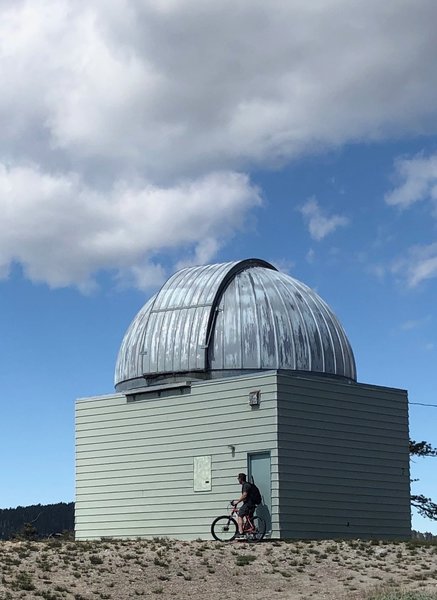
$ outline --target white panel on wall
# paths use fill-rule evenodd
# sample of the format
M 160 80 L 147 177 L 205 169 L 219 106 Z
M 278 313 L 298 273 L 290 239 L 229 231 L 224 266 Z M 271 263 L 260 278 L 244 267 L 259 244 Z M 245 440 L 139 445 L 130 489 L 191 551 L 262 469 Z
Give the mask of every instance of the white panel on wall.
M 194 492 L 200 492 L 211 491 L 211 456 L 201 456 L 193 458 L 193 470 Z

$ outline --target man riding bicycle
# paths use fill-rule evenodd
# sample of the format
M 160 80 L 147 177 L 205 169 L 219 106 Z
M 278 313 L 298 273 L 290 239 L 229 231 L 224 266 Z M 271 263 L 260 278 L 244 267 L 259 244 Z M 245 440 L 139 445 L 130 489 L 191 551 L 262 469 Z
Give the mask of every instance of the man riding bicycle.
M 213 538 L 221 542 L 233 541 L 235 539 L 245 539 L 249 542 L 260 542 L 264 537 L 266 533 L 266 523 L 262 517 L 254 514 L 256 507 L 262 503 L 262 497 L 260 491 L 254 482 L 248 483 L 244 473 L 238 473 L 238 480 L 242 487 L 241 496 L 235 500 L 231 500 L 232 509 L 229 514 L 219 516 L 214 519 L 211 525 L 211 533 Z M 242 505 L 238 510 L 237 505 L 242 503 Z
M 244 537 L 243 532 L 243 518 L 247 516 L 253 516 L 254 511 L 256 506 L 251 497 L 251 484 L 247 480 L 245 473 L 238 473 L 238 482 L 242 485 L 242 489 L 240 498 L 232 501 L 232 505 L 237 506 L 241 502 L 243 503 L 238 512 L 237 523 L 238 521 L 238 532 L 237 537 Z

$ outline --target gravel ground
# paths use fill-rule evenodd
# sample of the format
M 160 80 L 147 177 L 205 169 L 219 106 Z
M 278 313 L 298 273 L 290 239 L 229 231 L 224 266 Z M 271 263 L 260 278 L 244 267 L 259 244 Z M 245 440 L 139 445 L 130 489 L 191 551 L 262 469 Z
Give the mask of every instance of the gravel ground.
M 211 541 L 180 542 L 159 538 L 153 540 L 81 542 L 53 540 L 45 541 L 0 541 L 0 600 L 19 599 L 73 600 L 151 598 L 189 598 L 195 600 L 235 599 L 258 600 L 269 598 L 294 600 L 311 599 L 341 600 L 369 599 L 391 588 L 424 592 L 437 599 L 437 544 L 418 542 L 385 543 L 355 540 L 343 541 L 269 541 L 254 545 L 243 542 L 222 543 Z

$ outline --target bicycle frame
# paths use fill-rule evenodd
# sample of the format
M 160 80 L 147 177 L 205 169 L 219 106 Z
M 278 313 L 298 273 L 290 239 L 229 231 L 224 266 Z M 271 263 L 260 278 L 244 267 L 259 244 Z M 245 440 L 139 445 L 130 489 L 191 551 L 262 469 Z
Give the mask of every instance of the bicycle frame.
M 243 533 L 249 533 L 254 531 L 255 529 L 253 522 L 251 518 L 253 515 L 248 514 L 243 517 Z M 230 516 L 238 523 L 238 507 L 234 506 L 233 505 Z

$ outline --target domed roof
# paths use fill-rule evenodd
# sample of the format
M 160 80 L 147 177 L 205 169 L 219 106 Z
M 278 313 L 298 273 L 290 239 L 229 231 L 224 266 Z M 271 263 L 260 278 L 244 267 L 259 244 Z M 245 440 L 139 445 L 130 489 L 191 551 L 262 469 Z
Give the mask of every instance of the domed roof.
M 175 273 L 138 313 L 125 334 L 118 356 L 115 374 L 115 389 L 122 391 L 156 383 L 190 377 L 222 377 L 248 372 L 277 369 L 312 372 L 357 379 L 352 349 L 341 325 L 327 304 L 311 289 L 297 280 L 276 270 L 271 264 L 256 258 L 243 261 L 187 268 Z

